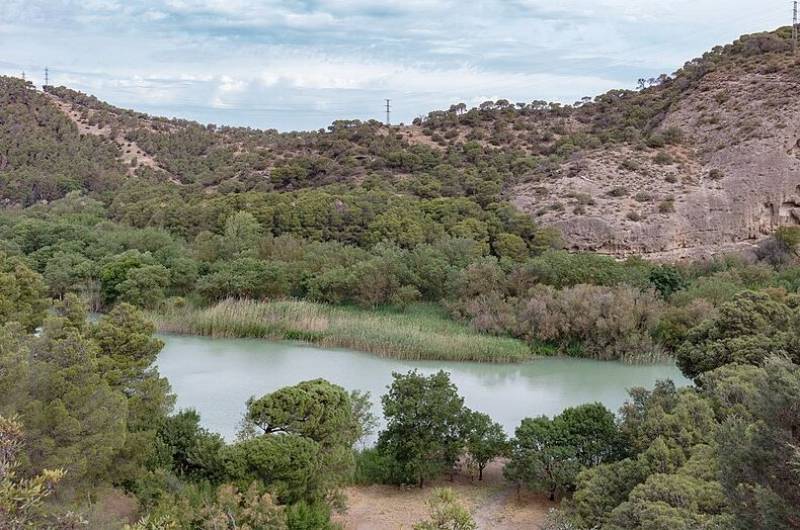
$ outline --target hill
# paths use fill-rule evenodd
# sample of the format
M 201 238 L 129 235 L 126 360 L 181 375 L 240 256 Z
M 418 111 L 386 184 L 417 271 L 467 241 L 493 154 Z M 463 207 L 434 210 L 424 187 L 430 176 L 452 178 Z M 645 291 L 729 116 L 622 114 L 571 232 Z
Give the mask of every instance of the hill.
M 306 237 L 367 245 L 375 240 L 366 236 L 382 210 L 413 206 L 421 229 L 450 215 L 443 229 L 449 234 L 483 239 L 494 248 L 501 233 L 519 235 L 529 247 L 555 244 L 543 227 L 557 227 L 567 248 L 623 256 L 637 253 L 665 259 L 712 254 L 750 246 L 783 225 L 800 225 L 800 146 L 795 93 L 800 74 L 789 40 L 789 27 L 772 32 L 745 36 L 691 61 L 673 75 L 642 81 L 640 90 L 617 90 L 567 106 L 539 101 L 528 103 L 486 102 L 471 110 L 461 103 L 407 125 L 388 127 L 378 122 L 338 121 L 326 130 L 288 133 L 211 125 L 157 117 L 118 108 L 65 87 L 47 87 L 43 93 L 15 78 L 0 78 L 0 197 L 9 205 L 56 199 L 75 189 L 93 194 L 107 204 L 113 218 L 136 226 L 158 226 L 189 237 L 220 226 L 222 205 L 271 204 L 258 218 L 278 235 L 286 230 L 280 207 L 300 210 L 289 223 Z M 514 228 L 520 217 L 508 212 L 508 203 L 530 216 L 539 227 Z M 409 240 L 425 239 L 415 226 L 407 231 Z

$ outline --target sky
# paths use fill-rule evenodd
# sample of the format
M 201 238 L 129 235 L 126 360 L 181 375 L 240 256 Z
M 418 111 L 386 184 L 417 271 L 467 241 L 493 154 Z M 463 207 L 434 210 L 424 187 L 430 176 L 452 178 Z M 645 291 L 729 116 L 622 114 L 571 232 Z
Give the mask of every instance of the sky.
M 20 76 L 23 71 L 28 79 L 42 85 L 45 67 L 49 67 L 51 84 L 88 92 L 114 105 L 162 116 L 186 118 L 208 123 L 278 129 L 284 131 L 323 128 L 338 119 L 385 119 L 384 99 L 391 99 L 393 123 L 405 122 L 462 101 L 469 106 L 503 98 L 517 103 L 544 100 L 569 103 L 616 88 L 634 88 L 638 79 L 668 73 L 717 44 L 728 43 L 740 35 L 791 24 L 791 1 L 779 0 L 370 0 L 0 0 L 0 74 Z

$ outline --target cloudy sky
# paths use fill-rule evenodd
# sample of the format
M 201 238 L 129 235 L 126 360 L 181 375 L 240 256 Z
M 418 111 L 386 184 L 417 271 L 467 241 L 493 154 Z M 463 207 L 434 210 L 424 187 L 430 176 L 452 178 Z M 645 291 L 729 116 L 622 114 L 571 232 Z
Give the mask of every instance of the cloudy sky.
M 340 118 L 383 119 L 383 99 L 392 98 L 393 122 L 408 122 L 417 116 L 462 101 L 470 105 L 489 99 L 505 98 L 514 101 L 555 100 L 567 103 L 617 87 L 633 88 L 638 78 L 673 72 L 687 60 L 720 43 L 730 42 L 739 35 L 791 23 L 791 2 L 779 0 L 491 0 L 0 0 L 0 74 L 25 75 L 41 85 L 45 65 L 50 67 L 51 83 L 89 92 L 116 105 L 160 115 L 183 117 L 205 122 L 291 130 L 321 128 Z

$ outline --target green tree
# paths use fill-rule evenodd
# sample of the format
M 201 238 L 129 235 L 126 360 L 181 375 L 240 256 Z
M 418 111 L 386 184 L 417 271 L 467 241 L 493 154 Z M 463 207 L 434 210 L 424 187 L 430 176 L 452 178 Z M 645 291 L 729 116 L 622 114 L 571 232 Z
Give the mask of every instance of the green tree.
M 134 249 L 107 258 L 105 262 L 100 269 L 99 275 L 104 304 L 111 305 L 116 302 L 120 295 L 119 287 L 128 277 L 129 271 L 148 265 L 155 265 L 155 261 L 149 253 L 143 253 L 138 250 Z
M 169 462 L 164 462 L 179 475 L 200 479 L 205 478 L 216 482 L 222 480 L 224 476 L 219 455 L 225 443 L 218 434 L 209 432 L 200 426 L 200 417 L 196 411 L 189 409 L 168 417 L 164 419 L 158 429 L 157 438 L 157 443 L 161 445 L 162 459 L 166 458 Z
M 0 416 L 0 527 L 10 530 L 21 530 L 27 528 L 48 528 L 53 522 L 43 508 L 44 500 L 53 493 L 56 485 L 61 481 L 65 474 L 64 470 L 44 470 L 39 474 L 29 478 L 22 478 L 17 475 L 22 461 L 21 455 L 24 445 L 24 432 L 18 418 Z
M 110 386 L 100 373 L 98 363 L 99 349 L 95 343 L 61 318 L 51 318 L 46 321 L 41 335 L 31 343 L 31 359 L 28 369 L 30 394 L 25 402 L 13 405 L 25 422 L 29 440 L 29 456 L 35 469 L 62 468 L 67 472 L 67 478 L 72 485 L 87 487 L 107 477 L 115 457 L 126 441 L 127 400 L 124 394 Z
M 43 320 L 47 306 L 45 285 L 40 275 L 31 270 L 21 259 L 13 257 L 8 257 L 0 251 L 0 325 L 13 321 L 20 322 L 29 332 L 36 328 Z
M 352 413 L 353 423 L 356 429 L 356 432 L 353 437 L 356 442 L 363 442 L 368 438 L 373 435 L 378 424 L 378 419 L 372 410 L 371 392 L 365 391 L 353 390 L 350 394 L 350 401 L 352 405 Z
M 607 524 L 603 527 L 612 530 L 659 530 L 669 528 L 731 528 L 734 519 L 726 512 L 727 503 L 720 484 L 716 479 L 718 471 L 712 448 L 706 445 L 698 445 L 692 449 L 692 457 L 674 473 L 653 473 L 642 483 L 634 487 L 627 499 L 612 511 Z
M 533 419 L 525 418 L 517 429 L 512 444 L 511 458 L 504 468 L 504 473 L 508 479 L 535 491 L 547 492 L 551 500 L 574 489 L 581 468 L 619 459 L 622 455 L 620 447 L 620 434 L 616 427 L 613 414 L 600 404 L 590 404 L 568 409 L 551 420 L 544 416 Z
M 264 434 L 290 433 L 309 438 L 325 446 L 343 445 L 350 446 L 355 442 L 359 433 L 355 426 L 352 404 L 348 393 L 340 387 L 322 379 L 318 379 L 283 388 L 257 399 L 250 398 L 247 403 L 246 423 Z
M 650 270 L 649 281 L 658 292 L 665 298 L 667 298 L 679 290 L 685 288 L 686 283 L 680 272 L 676 267 L 667 265 L 661 265 Z
M 249 252 L 255 252 L 257 247 L 258 242 L 262 234 L 262 230 L 261 226 L 252 213 L 244 211 L 239 211 L 229 217 L 226 221 L 224 229 L 224 236 L 222 242 L 222 246 L 225 250 L 227 256 L 232 257 Z
M 798 339 L 796 322 L 798 318 L 797 302 L 793 297 L 789 299 L 789 305 L 773 298 L 768 294 L 746 291 L 739 294 L 731 301 L 721 305 L 715 318 L 707 320 L 689 331 L 685 341 L 677 350 L 677 360 L 682 371 L 689 377 L 695 378 L 703 373 L 730 363 L 759 365 L 771 354 L 787 355 L 795 362 L 800 362 L 800 343 Z
M 515 432 L 515 437 L 512 442 L 511 458 L 504 468 L 504 476 L 519 487 L 523 485 L 533 491 L 542 491 L 548 493 L 550 500 L 555 500 L 557 495 L 565 493 L 571 489 L 581 468 L 576 456 L 575 448 L 562 442 L 562 434 L 552 420 L 543 416 L 534 419 L 524 418 Z
M 426 480 L 452 467 L 459 454 L 453 448 L 462 446 L 460 432 L 464 411 L 463 398 L 459 396 L 447 373 L 442 371 L 428 376 L 412 371 L 406 374 L 393 373 L 393 382 L 387 394 L 382 397 L 383 412 L 387 422 L 386 429 L 380 433 L 377 447 L 381 453 L 391 458 L 397 467 L 399 481 L 415 481 L 422 488 Z
M 478 468 L 478 479 L 482 480 L 484 469 L 489 462 L 507 453 L 510 447 L 507 437 L 501 425 L 495 422 L 486 414 L 473 411 L 466 411 L 463 420 L 462 430 L 466 449 L 468 455 Z
M 290 504 L 303 500 L 323 500 L 327 493 L 322 487 L 327 478 L 319 475 L 324 472 L 321 462 L 320 445 L 312 439 L 294 434 L 259 436 L 241 441 L 222 450 L 221 457 L 228 479 L 240 485 L 247 485 L 255 480 L 263 482 L 281 502 Z
M 339 488 L 351 476 L 354 469 L 353 445 L 363 433 L 363 425 L 359 423 L 365 416 L 354 416 L 354 407 L 349 394 L 342 388 L 324 380 L 318 379 L 283 388 L 259 398 L 248 400 L 242 436 L 247 439 L 236 446 L 240 448 L 253 444 L 261 453 L 268 454 L 277 442 L 264 440 L 290 440 L 296 438 L 291 448 L 311 458 L 312 465 L 296 470 L 304 480 L 305 493 L 299 497 L 292 495 L 297 500 L 301 499 L 312 501 L 326 499 L 339 500 Z M 264 480 L 269 472 L 259 464 L 253 464 L 264 470 L 257 478 Z M 292 486 L 291 490 L 297 490 L 299 486 Z
M 93 327 L 92 334 L 99 348 L 101 366 L 111 383 L 123 385 L 140 377 L 147 368 L 152 365 L 163 345 L 162 341 L 153 337 L 156 326 L 136 308 L 125 303 L 116 306 Z
M 425 233 L 424 216 L 413 208 L 394 207 L 379 215 L 369 227 L 369 237 L 371 242 L 376 243 L 384 241 L 394 243 L 405 248 L 413 248 L 425 241 Z
M 118 299 L 142 308 L 153 308 L 164 299 L 166 290 L 170 281 L 170 273 L 163 265 L 147 265 L 128 271 L 125 280 L 118 284 L 116 288 L 119 294 Z
M 525 241 L 519 236 L 515 234 L 505 233 L 501 233 L 496 236 L 492 244 L 495 255 L 501 258 L 507 258 L 518 262 L 522 262 L 528 257 L 529 251 Z
M 56 252 L 46 265 L 43 275 L 52 296 L 61 298 L 68 292 L 80 292 L 86 288 L 88 282 L 92 277 L 95 271 L 94 263 L 77 252 Z
M 780 357 L 771 357 L 766 360 L 748 409 L 753 416 L 750 421 L 739 415 L 731 415 L 719 430 L 717 455 L 720 465 L 720 479 L 730 506 L 736 517 L 736 527 L 741 529 L 768 530 L 786 530 L 800 528 L 800 450 L 800 408 L 800 366 Z

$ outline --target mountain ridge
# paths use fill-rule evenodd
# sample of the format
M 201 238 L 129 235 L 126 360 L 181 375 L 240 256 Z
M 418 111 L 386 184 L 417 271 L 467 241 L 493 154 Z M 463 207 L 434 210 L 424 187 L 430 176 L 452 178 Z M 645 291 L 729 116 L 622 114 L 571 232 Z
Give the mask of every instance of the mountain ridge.
M 28 97 L 27 106 L 52 105 L 75 126 L 64 160 L 81 150 L 96 167 L 64 184 L 38 161 L 24 161 L 12 146 L 0 152 L 0 175 L 7 204 L 52 200 L 75 188 L 91 193 L 108 193 L 132 178 L 177 187 L 183 194 L 200 192 L 210 196 L 250 192 L 283 192 L 340 186 L 350 189 L 387 184 L 396 192 L 426 199 L 463 196 L 483 206 L 506 200 L 541 224 L 559 229 L 566 248 L 620 256 L 637 255 L 673 259 L 702 256 L 748 248 L 781 226 L 800 225 L 800 116 L 793 108 L 794 90 L 800 83 L 800 64 L 790 48 L 790 27 L 744 37 L 689 62 L 675 74 L 641 82 L 641 91 L 617 90 L 567 106 L 537 100 L 530 103 L 487 102 L 470 110 L 461 103 L 405 125 L 388 127 L 376 121 L 336 121 L 325 131 L 291 132 L 198 124 L 192 121 L 160 118 L 118 108 L 65 87 L 45 87 L 45 93 L 21 94 L 19 82 L 7 78 L 0 87 L 10 106 Z M 35 136 L 37 128 L 17 129 L 17 134 Z M 66 126 L 59 121 L 55 128 L 59 135 Z M 3 121 L 14 126 L 14 115 Z

